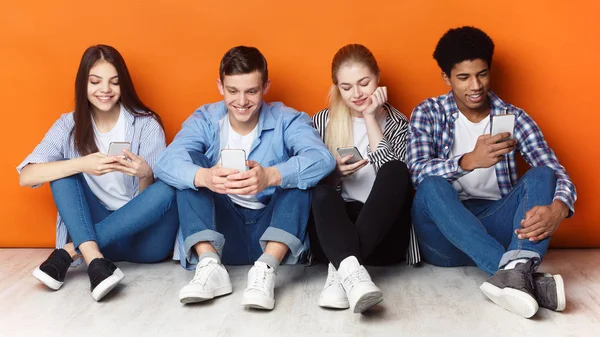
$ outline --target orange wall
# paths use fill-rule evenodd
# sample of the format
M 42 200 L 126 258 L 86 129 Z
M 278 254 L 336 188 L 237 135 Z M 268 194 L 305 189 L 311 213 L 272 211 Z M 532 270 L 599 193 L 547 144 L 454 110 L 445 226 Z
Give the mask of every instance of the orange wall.
M 2 104 L 1 145 L 3 186 L 0 227 L 0 247 L 40 247 L 53 245 L 55 210 L 48 185 L 35 189 L 19 187 L 15 167 L 30 152 L 61 113 L 72 111 L 74 78 L 82 52 L 89 45 L 103 43 L 115 46 L 126 58 L 140 97 L 164 117 L 169 140 L 175 135 L 184 119 L 199 105 L 220 99 L 215 83 L 220 58 L 229 47 L 241 44 L 257 46 L 267 56 L 273 86 L 266 100 L 278 100 L 311 114 L 324 107 L 330 80 L 329 69 L 332 56 L 338 48 L 347 43 L 363 43 L 371 49 L 378 59 L 391 102 L 408 116 L 414 106 L 427 97 L 444 93 L 447 89 L 431 56 L 437 40 L 449 28 L 467 24 L 477 26 L 489 33 L 496 43 L 492 84 L 502 98 L 524 109 L 535 118 L 576 184 L 580 195 L 575 217 L 564 222 L 553 241 L 554 246 L 600 246 L 600 206 L 597 195 L 600 185 L 597 171 L 600 154 L 598 140 L 592 133 L 597 130 L 597 82 L 600 77 L 599 19 L 600 7 L 596 1 L 429 1 L 413 0 L 391 1 L 284 1 L 266 0 L 244 1 L 199 1 L 55 1 L 4 1 L 0 15 L 0 96 Z

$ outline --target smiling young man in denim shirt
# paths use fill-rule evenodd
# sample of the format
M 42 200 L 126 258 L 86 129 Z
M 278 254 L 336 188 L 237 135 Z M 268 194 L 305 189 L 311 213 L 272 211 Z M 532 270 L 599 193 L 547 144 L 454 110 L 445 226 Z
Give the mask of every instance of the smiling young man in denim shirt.
M 560 275 L 547 275 L 535 272 L 548 248 L 550 238 L 564 218 L 573 214 L 576 191 L 566 171 L 546 142 L 537 124 L 523 110 L 504 102 L 489 89 L 494 43 L 483 31 L 471 26 L 449 30 L 438 42 L 434 56 L 442 71 L 443 80 L 452 88 L 448 94 L 427 99 L 414 109 L 409 126 L 407 163 L 417 190 L 412 211 L 412 217 L 424 260 L 434 265 L 449 267 L 474 264 L 492 276 L 480 286 L 484 294 L 501 307 L 526 317 L 534 316 L 540 306 L 558 311 L 565 308 L 564 284 Z M 495 119 L 508 114 L 514 115 L 513 137 L 509 132 L 490 135 Z M 516 148 L 532 168 L 518 180 L 515 159 Z
M 336 162 L 322 142 L 309 117 L 279 103 L 265 103 L 262 98 L 269 88 L 267 61 L 257 48 L 239 46 L 231 49 L 222 57 L 218 89 L 224 97 L 223 101 L 202 106 L 184 122 L 182 129 L 159 159 L 155 172 L 160 179 L 178 189 L 177 198 L 181 227 L 187 259 L 192 263 L 197 263 L 195 276 L 190 283 L 182 288 L 179 296 L 182 303 L 199 302 L 230 293 L 232 289 L 228 273 L 222 264 L 254 264 L 248 274 L 248 285 L 243 295 L 242 304 L 249 307 L 270 310 L 274 307 L 274 291 L 275 277 L 279 263 L 297 263 L 308 248 L 306 227 L 310 209 L 310 188 L 334 169 Z M 220 158 L 222 149 L 245 149 L 248 171 L 242 172 L 220 166 Z

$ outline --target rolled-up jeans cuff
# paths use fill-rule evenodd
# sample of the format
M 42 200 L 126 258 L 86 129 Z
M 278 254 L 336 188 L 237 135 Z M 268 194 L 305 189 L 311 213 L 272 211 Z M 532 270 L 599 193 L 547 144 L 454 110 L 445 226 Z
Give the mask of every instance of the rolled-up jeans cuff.
M 193 234 L 185 238 L 184 243 L 184 247 L 186 254 L 186 258 L 188 262 L 192 264 L 196 264 L 199 262 L 197 253 L 192 249 L 194 245 L 200 242 L 210 242 L 220 256 L 222 255 L 222 251 L 224 246 L 225 240 L 224 236 L 222 234 L 212 230 L 207 229 Z
M 263 234 L 260 239 L 260 245 L 263 251 L 265 250 L 267 242 L 272 241 L 284 243 L 290 249 L 290 253 L 286 255 L 288 256 L 281 262 L 284 264 L 297 264 L 302 254 L 307 248 L 297 237 L 290 233 L 278 228 L 273 227 L 269 227 Z
M 521 259 L 526 259 L 537 258 L 541 259 L 541 258 L 540 254 L 534 251 L 526 250 L 510 250 L 503 254 L 503 255 L 499 264 L 499 269 L 501 269 L 512 260 Z

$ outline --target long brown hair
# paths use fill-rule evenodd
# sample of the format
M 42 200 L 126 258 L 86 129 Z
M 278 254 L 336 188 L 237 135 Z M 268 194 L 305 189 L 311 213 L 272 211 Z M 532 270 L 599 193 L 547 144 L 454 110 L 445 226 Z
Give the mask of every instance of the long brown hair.
M 162 121 L 159 115 L 153 111 L 140 100 L 134 88 L 131 78 L 124 60 L 120 53 L 113 47 L 106 45 L 96 45 L 86 49 L 81 59 L 75 82 L 75 109 L 73 114 L 75 125 L 71 132 L 74 142 L 75 148 L 80 155 L 84 156 L 98 151 L 93 130 L 91 108 L 87 93 L 89 71 L 97 61 L 103 60 L 111 64 L 115 67 L 119 78 L 120 94 L 120 103 L 132 114 L 136 116 L 151 116 L 164 128 Z
M 332 80 L 333 84 L 330 89 L 329 96 L 329 121 L 325 133 L 325 143 L 331 153 L 337 156 L 337 147 L 352 146 L 353 142 L 352 119 L 350 109 L 343 101 L 338 87 L 337 74 L 342 65 L 358 63 L 365 65 L 372 73 L 378 77 L 380 72 L 377 62 L 370 50 L 363 45 L 359 44 L 349 44 L 338 50 L 333 59 L 332 64 Z

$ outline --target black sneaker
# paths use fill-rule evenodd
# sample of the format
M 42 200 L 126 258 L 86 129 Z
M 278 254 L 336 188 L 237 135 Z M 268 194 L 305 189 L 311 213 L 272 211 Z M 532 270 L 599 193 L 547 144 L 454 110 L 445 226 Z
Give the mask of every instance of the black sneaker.
M 496 304 L 507 310 L 520 315 L 526 318 L 530 318 L 538 311 L 539 307 L 534 295 L 533 275 L 535 266 L 541 261 L 537 258 L 533 258 L 524 263 L 519 263 L 512 269 L 505 270 L 501 269 L 479 287 L 485 295 Z
M 92 296 L 97 302 L 101 299 L 113 289 L 124 277 L 123 273 L 114 263 L 107 259 L 103 258 L 96 258 L 91 261 L 87 270 L 91 286 Z
M 68 268 L 73 261 L 67 251 L 63 249 L 55 249 L 44 262 L 33 271 L 33 276 L 52 290 L 58 290 L 63 284 Z
M 563 311 L 566 306 L 566 299 L 563 279 L 561 275 L 554 275 L 546 273 L 535 273 L 533 276 L 535 297 L 540 307 L 546 308 L 555 311 Z

